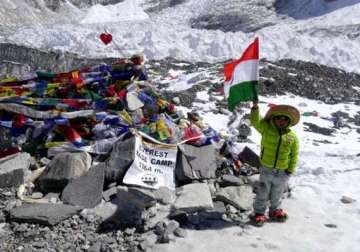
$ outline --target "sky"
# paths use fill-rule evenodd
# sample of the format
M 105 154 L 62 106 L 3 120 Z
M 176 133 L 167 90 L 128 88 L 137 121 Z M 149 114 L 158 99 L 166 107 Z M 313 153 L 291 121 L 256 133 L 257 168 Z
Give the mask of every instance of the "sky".
M 260 56 L 273 60 L 284 58 L 301 59 L 341 68 L 350 71 L 360 72 L 360 36 L 351 39 L 339 31 L 360 23 L 360 1 L 342 1 L 353 5 L 341 5 L 340 1 L 326 3 L 322 2 L 320 6 L 311 0 L 313 8 L 321 7 L 321 16 L 312 15 L 308 10 L 294 19 L 285 19 L 274 26 L 264 28 L 254 33 L 226 33 L 219 31 L 206 31 L 190 29 L 184 20 L 195 14 L 189 10 L 204 6 L 205 0 L 193 1 L 172 11 L 162 12 L 154 17 L 147 15 L 140 6 L 142 0 L 127 0 L 114 6 L 103 6 L 97 5 L 85 10 L 76 10 L 79 16 L 68 23 L 56 24 L 22 25 L 10 34 L 0 33 L 0 41 L 20 42 L 40 48 L 50 48 L 70 51 L 94 57 L 103 56 L 119 57 L 142 51 L 148 59 L 171 56 L 182 60 L 216 62 L 231 58 L 239 57 L 242 51 L 257 35 L 260 39 Z M 306 131 L 304 122 L 310 122 L 323 127 L 332 127 L 331 113 L 341 110 L 348 113 L 352 116 L 360 111 L 360 107 L 353 104 L 343 104 L 329 105 L 316 101 L 290 95 L 271 97 L 260 97 L 260 109 L 262 116 L 266 113 L 269 103 L 293 105 L 300 109 L 300 113 L 318 111 L 318 116 L 302 116 L 300 122 L 294 128 L 300 139 L 300 151 L 299 162 L 296 173 L 291 177 L 292 197 L 283 200 L 283 208 L 289 213 L 289 220 L 282 224 L 268 223 L 262 228 L 232 224 L 226 225 L 222 222 L 216 223 L 217 228 L 198 230 L 188 230 L 188 238 L 178 238 L 169 244 L 157 244 L 151 251 L 163 252 L 197 251 L 195 252 L 230 251 L 319 252 L 359 252 L 360 236 L 360 154 L 359 134 L 355 131 L 360 127 L 350 123 L 350 128 L 339 129 L 333 136 L 326 136 Z M 228 116 L 211 112 L 215 106 L 209 99 L 206 92 L 200 92 L 197 97 L 208 102 L 196 104 L 204 121 L 217 130 L 227 132 Z M 195 75 L 187 75 L 171 70 L 168 75 L 176 76 L 170 83 L 169 89 L 175 91 L 185 90 L 191 86 L 187 81 Z M 259 154 L 260 135 L 253 129 L 250 138 L 253 142 L 245 144 Z M 97 37 L 105 30 L 113 34 L 114 42 L 106 46 Z M 340 199 L 345 196 L 355 199 L 351 204 L 344 204 Z M 335 228 L 327 227 L 329 223 L 337 226 Z M 64 11 L 74 7 L 65 6 Z M 327 144 L 318 141 L 328 140 Z M 306 0 L 298 0 L 299 4 Z M 297 5 L 289 6 L 297 9 Z

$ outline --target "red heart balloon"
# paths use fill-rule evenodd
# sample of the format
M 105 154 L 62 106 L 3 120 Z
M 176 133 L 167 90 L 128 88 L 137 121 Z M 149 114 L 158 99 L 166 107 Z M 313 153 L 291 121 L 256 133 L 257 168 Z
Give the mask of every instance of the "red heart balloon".
M 108 33 L 102 33 L 100 36 L 101 41 L 106 45 L 110 43 L 112 40 L 112 35 Z

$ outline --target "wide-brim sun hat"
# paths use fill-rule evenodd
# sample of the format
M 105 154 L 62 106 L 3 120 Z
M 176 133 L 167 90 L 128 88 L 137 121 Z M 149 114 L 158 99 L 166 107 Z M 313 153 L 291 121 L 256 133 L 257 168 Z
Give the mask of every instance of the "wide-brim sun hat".
M 296 125 L 299 121 L 300 117 L 300 113 L 298 109 L 292 106 L 288 105 L 275 105 L 269 109 L 265 116 L 265 120 L 270 120 L 275 116 L 281 116 L 279 115 L 287 116 L 290 120 L 290 126 L 292 126 Z

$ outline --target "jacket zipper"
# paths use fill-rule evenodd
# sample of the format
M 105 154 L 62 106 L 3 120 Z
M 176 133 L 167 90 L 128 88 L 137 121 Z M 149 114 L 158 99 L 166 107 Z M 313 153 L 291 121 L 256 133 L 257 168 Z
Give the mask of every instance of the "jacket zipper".
M 273 168 L 276 168 L 277 158 L 278 160 L 279 151 L 281 143 L 282 137 L 281 130 L 279 130 L 279 140 L 276 153 L 275 160 Z

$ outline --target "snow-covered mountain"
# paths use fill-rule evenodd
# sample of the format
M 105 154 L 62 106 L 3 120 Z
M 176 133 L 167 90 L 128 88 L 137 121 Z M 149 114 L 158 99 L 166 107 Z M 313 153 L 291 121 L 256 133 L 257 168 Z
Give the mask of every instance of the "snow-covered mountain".
M 261 57 L 273 60 L 288 58 L 310 61 L 357 72 L 360 61 L 360 32 L 359 28 L 360 18 L 360 0 L 252 0 L 240 1 L 206 0 L 91 0 L 84 1 L 74 0 L 0 0 L 0 42 L 14 43 L 47 50 L 52 49 L 73 52 L 86 57 L 113 57 L 126 56 L 135 52 L 143 52 L 148 59 L 158 59 L 170 57 L 182 60 L 216 62 L 239 56 L 241 51 L 256 35 L 261 38 Z M 114 42 L 106 47 L 97 37 L 106 30 L 114 36 Z

